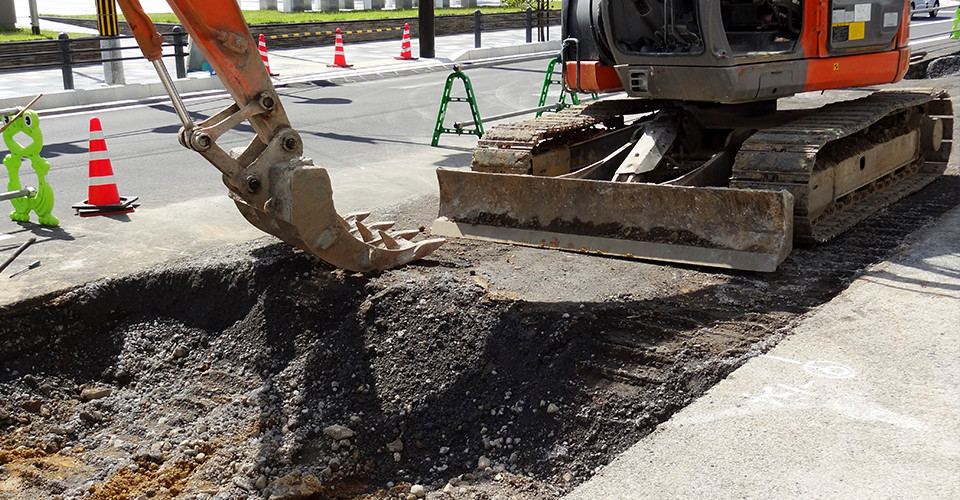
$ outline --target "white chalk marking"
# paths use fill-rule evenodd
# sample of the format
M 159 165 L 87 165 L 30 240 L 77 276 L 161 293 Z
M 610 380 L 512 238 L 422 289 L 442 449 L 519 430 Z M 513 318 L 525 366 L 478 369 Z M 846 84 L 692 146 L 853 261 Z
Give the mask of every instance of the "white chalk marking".
M 827 378 L 836 379 L 854 378 L 857 374 L 856 370 L 848 366 L 835 362 L 823 360 L 816 360 L 804 364 L 804 370 L 811 375 Z
M 760 356 L 763 357 L 775 360 L 789 363 L 794 364 L 802 365 L 803 363 L 799 361 L 772 355 L 768 354 L 764 354 Z

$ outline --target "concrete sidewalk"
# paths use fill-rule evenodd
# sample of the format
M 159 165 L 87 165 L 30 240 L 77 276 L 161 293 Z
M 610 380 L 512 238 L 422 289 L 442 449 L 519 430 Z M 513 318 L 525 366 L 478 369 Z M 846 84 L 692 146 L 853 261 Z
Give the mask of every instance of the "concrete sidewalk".
M 877 265 L 830 302 L 804 316 L 791 335 L 766 354 L 752 359 L 570 494 L 569 499 L 710 498 L 960 498 L 960 209 L 953 209 L 934 227 L 917 236 L 914 243 L 897 259 Z
M 325 80 L 335 83 L 347 83 L 366 79 L 398 76 L 433 71 L 449 71 L 453 63 L 468 64 L 493 59 L 502 61 L 526 56 L 547 57 L 549 53 L 558 53 L 560 48 L 560 28 L 551 27 L 549 42 L 525 43 L 525 29 L 482 32 L 480 49 L 476 49 L 473 33 L 437 37 L 435 41 L 435 58 L 411 60 L 396 60 L 401 48 L 401 36 L 394 41 L 365 42 L 352 44 L 347 36 L 344 41 L 345 59 L 353 68 L 333 68 L 326 66 L 333 62 L 334 46 L 271 50 L 268 43 L 268 57 L 271 70 L 280 75 L 274 78 L 275 85 L 279 87 L 299 82 Z M 45 94 L 34 106 L 37 111 L 90 106 L 108 103 L 112 105 L 167 95 L 152 65 L 144 59 L 123 62 L 125 85 L 106 85 L 102 65 L 76 66 L 73 71 L 75 90 L 64 91 L 61 69 L 38 70 L 28 73 L 0 73 L 0 109 L 25 105 L 39 93 Z M 185 95 L 208 92 L 223 92 L 223 87 L 216 76 L 204 71 L 187 73 L 187 78 L 177 79 L 175 83 L 180 93 Z M 167 56 L 164 61 L 171 76 L 176 77 L 175 61 Z M 419 55 L 419 40 L 411 39 L 413 56 Z M 139 50 L 124 50 L 124 57 L 132 57 Z M 135 45 L 133 39 L 123 40 L 126 46 Z

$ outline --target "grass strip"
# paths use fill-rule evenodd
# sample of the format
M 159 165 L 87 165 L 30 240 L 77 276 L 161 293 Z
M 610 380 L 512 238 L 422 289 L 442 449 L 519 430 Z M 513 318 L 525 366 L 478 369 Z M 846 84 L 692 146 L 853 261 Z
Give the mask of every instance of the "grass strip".
M 60 32 L 55 31 L 41 30 L 40 35 L 34 35 L 31 29 L 27 28 L 16 28 L 14 29 L 0 29 L 0 43 L 9 42 L 31 41 L 42 40 L 56 40 Z M 67 33 L 72 38 L 90 36 L 90 35 L 74 33 Z

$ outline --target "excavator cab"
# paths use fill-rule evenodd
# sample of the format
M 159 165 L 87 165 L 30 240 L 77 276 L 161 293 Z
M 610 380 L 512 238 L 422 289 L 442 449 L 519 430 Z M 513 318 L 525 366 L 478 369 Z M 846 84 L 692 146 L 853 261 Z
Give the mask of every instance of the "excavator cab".
M 884 0 L 864 4 L 853 0 L 834 0 L 826 4 L 796 0 L 603 0 L 599 2 L 565 0 L 563 21 L 565 74 L 567 85 L 583 91 L 610 92 L 621 88 L 634 97 L 722 103 L 747 102 L 785 97 L 804 91 L 888 83 L 901 79 L 910 58 L 906 45 L 908 26 L 904 1 Z

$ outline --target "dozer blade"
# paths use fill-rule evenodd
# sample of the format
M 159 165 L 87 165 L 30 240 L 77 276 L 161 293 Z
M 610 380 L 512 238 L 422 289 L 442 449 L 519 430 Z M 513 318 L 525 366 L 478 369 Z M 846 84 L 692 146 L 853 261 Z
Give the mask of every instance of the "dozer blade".
M 567 250 L 752 271 L 773 272 L 792 250 L 793 220 L 793 197 L 789 192 L 644 184 L 474 172 L 440 168 L 438 172 L 440 188 L 440 215 L 431 230 L 434 234 Z
M 275 166 L 270 170 L 269 197 L 260 207 L 253 197 L 242 197 L 234 191 L 230 193 L 238 208 L 247 220 L 258 228 L 302 249 L 340 268 L 360 272 L 390 269 L 422 258 L 441 246 L 446 241 L 441 238 L 412 242 L 407 240 L 415 235 L 409 231 L 389 233 L 384 230 L 387 224 L 370 222 L 370 226 L 380 228 L 380 235 L 369 243 L 364 240 L 357 228 L 360 217 L 348 216 L 349 221 L 337 214 L 333 201 L 331 184 L 326 170 L 318 166 L 292 164 L 288 166 Z

